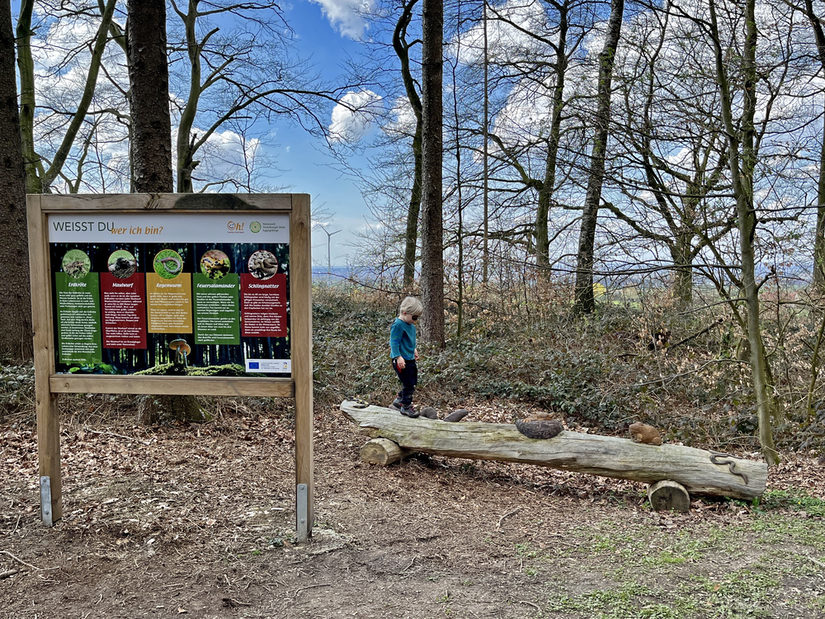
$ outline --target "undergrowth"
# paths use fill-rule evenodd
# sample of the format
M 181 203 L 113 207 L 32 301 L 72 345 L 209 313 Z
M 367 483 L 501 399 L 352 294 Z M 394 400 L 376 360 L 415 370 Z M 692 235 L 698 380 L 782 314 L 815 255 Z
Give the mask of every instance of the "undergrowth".
M 587 428 L 600 434 L 626 435 L 628 425 L 637 420 L 659 427 L 666 441 L 741 453 L 758 451 L 757 424 L 748 363 L 737 358 L 735 326 L 717 309 L 681 313 L 654 295 L 633 303 L 617 303 L 602 299 L 594 316 L 573 317 L 566 294 L 537 288 L 533 297 L 489 291 L 484 297 L 467 293 L 460 331 L 457 305 L 449 303 L 445 311 L 447 341 L 443 350 L 420 342 L 419 383 L 415 402 L 440 408 L 470 407 L 477 402 L 491 401 L 514 417 L 526 408 L 546 410 L 573 429 Z M 316 286 L 313 293 L 314 394 L 318 407 L 336 407 L 344 398 L 359 397 L 380 404 L 388 404 L 399 387 L 389 360 L 388 330 L 397 313 L 398 296 L 355 288 Z M 765 334 L 780 400 L 785 403 L 782 418 L 775 423 L 775 438 L 778 449 L 825 455 L 825 385 L 817 383 L 809 412 L 805 406 L 817 317 L 809 312 L 774 321 L 781 333 L 766 320 Z M 34 380 L 31 365 L 2 365 L 0 376 L 0 417 L 16 414 L 33 417 Z M 95 396 L 93 405 L 83 396 L 63 396 L 72 414 L 130 414 L 129 397 Z M 289 402 L 269 398 L 243 398 L 244 410 L 289 415 Z M 657 333 L 668 333 L 665 347 L 652 346 Z M 212 408 L 229 410 L 234 405 L 216 400 Z
M 604 303 L 593 317 L 573 318 L 567 305 L 557 301 L 529 303 L 521 299 L 483 303 L 477 299 L 466 304 L 461 334 L 457 330 L 457 307 L 446 308 L 447 343 L 443 350 L 420 343 L 418 402 L 439 407 L 463 407 L 478 401 L 518 402 L 550 412 L 572 427 L 586 426 L 594 432 L 623 435 L 632 421 L 656 424 L 669 441 L 723 450 L 758 451 L 756 416 L 748 364 L 736 358 L 730 343 L 732 329 L 714 314 L 680 313 L 649 301 L 644 307 Z M 389 403 L 398 386 L 389 363 L 388 330 L 397 313 L 398 298 L 387 295 L 324 287 L 314 290 L 314 356 L 316 400 L 332 407 L 345 398 L 358 397 L 380 404 Z M 813 420 L 801 412 L 786 407 L 784 419 L 775 428 L 779 448 L 822 450 L 825 443 Z M 655 329 L 669 332 L 668 346 L 658 348 L 651 344 Z M 795 376 L 774 356 L 775 375 L 792 382 Z

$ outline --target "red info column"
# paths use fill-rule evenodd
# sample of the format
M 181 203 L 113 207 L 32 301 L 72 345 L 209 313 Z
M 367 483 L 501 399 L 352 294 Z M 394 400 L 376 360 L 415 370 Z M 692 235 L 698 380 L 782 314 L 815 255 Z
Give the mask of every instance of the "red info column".
M 240 275 L 241 289 L 241 337 L 287 337 L 286 274 L 277 274 L 267 279 L 259 279 L 247 273 Z
M 127 278 L 118 278 L 110 273 L 100 273 L 102 329 L 103 348 L 147 349 L 145 288 L 144 273 L 136 273 Z

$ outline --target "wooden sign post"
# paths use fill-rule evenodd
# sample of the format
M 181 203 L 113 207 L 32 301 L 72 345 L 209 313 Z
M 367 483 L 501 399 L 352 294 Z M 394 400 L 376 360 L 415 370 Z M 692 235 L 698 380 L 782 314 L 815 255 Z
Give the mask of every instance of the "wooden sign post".
M 27 205 L 34 338 L 37 424 L 42 521 L 49 525 L 63 517 L 60 454 L 60 422 L 57 398 L 59 393 L 86 393 L 292 397 L 295 401 L 296 525 L 299 542 L 308 539 L 314 522 L 310 200 L 307 194 L 130 194 L 122 195 L 29 195 Z M 207 368 L 217 364 L 233 368 L 233 376 L 188 376 L 191 367 Z

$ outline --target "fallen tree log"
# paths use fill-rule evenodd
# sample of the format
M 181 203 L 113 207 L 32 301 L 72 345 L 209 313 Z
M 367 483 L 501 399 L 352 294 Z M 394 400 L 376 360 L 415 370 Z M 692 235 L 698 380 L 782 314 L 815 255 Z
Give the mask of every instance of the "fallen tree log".
M 514 425 L 476 422 L 449 423 L 425 418 L 408 418 L 391 409 L 374 405 L 366 406 L 354 401 L 344 401 L 339 408 L 370 437 L 390 439 L 404 450 L 454 457 L 526 463 L 564 470 L 574 471 L 653 484 L 663 480 L 679 482 L 689 493 L 749 499 L 761 496 L 765 492 L 768 465 L 763 461 L 755 461 L 686 446 L 665 444 L 660 446 L 635 443 L 629 439 L 565 431 L 550 439 L 530 439 L 519 433 Z

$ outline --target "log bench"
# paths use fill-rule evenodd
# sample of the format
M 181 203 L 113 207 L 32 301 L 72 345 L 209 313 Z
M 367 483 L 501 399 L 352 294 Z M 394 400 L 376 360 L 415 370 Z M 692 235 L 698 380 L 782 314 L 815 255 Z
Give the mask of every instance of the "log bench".
M 345 400 L 340 407 L 341 411 L 372 439 L 361 450 L 362 460 L 387 466 L 414 451 L 450 457 L 525 463 L 564 470 L 649 483 L 648 495 L 654 510 L 670 509 L 687 511 L 691 494 L 731 497 L 749 500 L 761 496 L 766 489 L 767 467 L 766 462 L 739 458 L 716 452 L 679 445 L 664 444 L 659 446 L 636 443 L 630 439 L 565 431 L 550 439 L 532 439 L 520 434 L 514 425 L 465 421 L 452 423 L 424 418 L 408 418 L 389 408 Z

